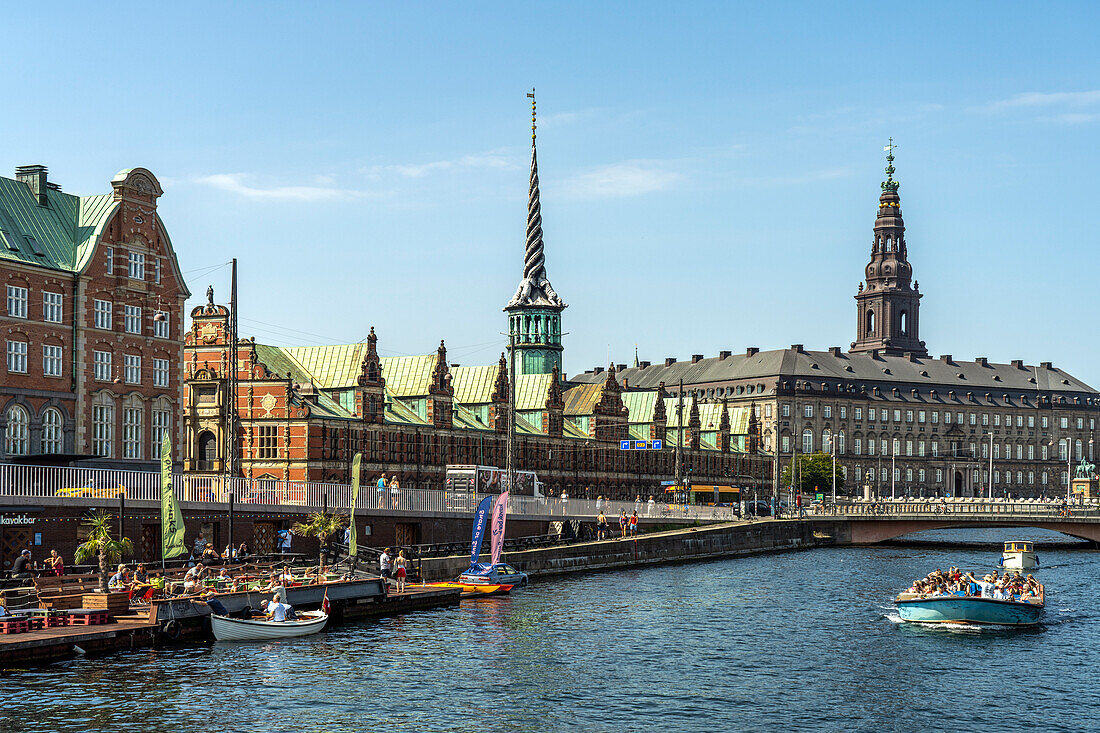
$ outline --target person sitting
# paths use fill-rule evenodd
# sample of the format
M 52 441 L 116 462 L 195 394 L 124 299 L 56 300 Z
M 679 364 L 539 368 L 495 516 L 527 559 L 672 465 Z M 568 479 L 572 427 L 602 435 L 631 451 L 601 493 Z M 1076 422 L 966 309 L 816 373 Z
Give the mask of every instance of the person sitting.
M 215 579 L 217 581 L 216 585 L 220 591 L 231 587 L 233 583 L 233 579 L 229 574 L 227 568 L 222 567 Z
M 146 595 L 152 588 L 146 567 L 143 563 L 139 563 L 136 567 L 130 585 L 131 598 L 140 598 Z
M 288 586 L 293 585 L 296 581 L 292 573 L 289 565 L 284 565 L 282 572 L 279 574 L 278 579 L 281 585 Z
M 60 576 L 64 574 L 64 561 L 55 548 L 50 551 L 50 555 L 45 561 L 48 568 L 53 571 L 55 575 Z
M 205 566 L 200 562 L 188 570 L 184 577 L 184 594 L 200 593 L 203 589 L 203 584 L 202 580 L 205 573 Z
M 250 548 L 247 542 L 242 542 L 239 546 L 237 550 L 237 559 L 240 561 L 244 561 L 249 557 L 251 553 Z
M 282 601 L 286 597 L 281 593 L 276 590 L 271 601 L 261 603 L 261 611 L 268 616 L 270 621 L 281 622 L 286 621 L 293 612 L 292 606 Z
M 130 575 L 128 567 L 123 564 L 118 565 L 116 573 L 109 579 L 108 586 L 109 589 L 120 590 L 124 589 L 129 590 L 132 581 Z
M 281 586 L 279 579 L 279 574 L 273 569 L 270 573 L 267 582 L 261 590 L 266 591 L 264 592 L 272 591 L 277 587 Z
M 221 557 L 214 548 L 212 543 L 207 543 L 200 559 L 203 564 L 209 566 L 221 564 Z
M 12 566 L 11 577 L 17 579 L 26 579 L 33 578 L 34 576 L 30 550 L 24 548 L 20 553 L 19 557 L 17 557 Z

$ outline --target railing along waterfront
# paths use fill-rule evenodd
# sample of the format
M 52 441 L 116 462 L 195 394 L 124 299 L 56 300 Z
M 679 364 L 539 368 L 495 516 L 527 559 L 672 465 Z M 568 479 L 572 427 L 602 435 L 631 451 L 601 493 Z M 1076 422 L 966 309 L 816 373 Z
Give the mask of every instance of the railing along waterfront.
M 0 464 L 0 497 L 19 497 L 29 499 L 63 499 L 67 503 L 95 506 L 113 503 L 119 500 L 160 502 L 160 474 L 155 472 L 10 464 Z M 309 511 L 325 509 L 346 511 L 351 505 L 351 486 L 346 484 L 181 474 L 172 474 L 173 490 L 178 501 L 228 505 L 231 495 L 238 506 L 272 506 Z M 656 503 L 511 495 L 509 502 L 509 515 L 565 519 L 594 519 L 602 509 L 613 531 L 617 528 L 619 514 L 637 512 L 640 518 L 679 522 L 710 521 L 723 518 L 710 506 L 690 506 Z M 486 495 L 430 489 L 384 489 L 368 484 L 359 488 L 357 511 L 366 514 L 380 510 L 414 514 L 440 514 L 469 515 Z
M 1086 499 L 1067 503 L 1063 501 L 983 499 L 964 498 L 951 501 L 935 500 L 899 500 L 863 501 L 823 508 L 813 515 L 820 515 L 866 519 L 897 519 L 901 518 L 918 519 L 945 519 L 976 520 L 1030 518 L 1100 520 L 1100 500 Z

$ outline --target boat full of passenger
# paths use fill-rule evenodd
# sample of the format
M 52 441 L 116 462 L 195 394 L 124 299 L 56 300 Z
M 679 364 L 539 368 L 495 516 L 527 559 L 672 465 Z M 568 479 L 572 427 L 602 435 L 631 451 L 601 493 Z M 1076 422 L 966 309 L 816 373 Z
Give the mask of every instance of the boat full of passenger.
M 1019 572 L 998 576 L 997 572 L 985 575 L 979 580 L 971 573 L 963 573 L 957 568 L 951 568 L 946 573 L 936 570 L 898 595 L 895 600 L 901 619 L 907 622 L 929 624 L 963 624 L 1013 626 L 1031 626 L 1040 622 L 1045 605 L 1045 588 L 1030 575 L 1022 576 Z

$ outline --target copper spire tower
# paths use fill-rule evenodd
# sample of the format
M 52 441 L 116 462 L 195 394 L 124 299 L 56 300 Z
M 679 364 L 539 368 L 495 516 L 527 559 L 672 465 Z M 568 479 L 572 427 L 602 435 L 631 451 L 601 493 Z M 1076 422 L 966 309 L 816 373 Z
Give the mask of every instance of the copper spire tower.
M 874 231 L 870 262 L 866 267 L 866 289 L 861 282 L 857 296 L 857 340 L 850 345 L 853 352 L 878 351 L 885 354 L 900 355 L 907 352 L 917 356 L 928 356 L 924 342 L 919 340 L 919 307 L 921 295 L 912 284 L 912 267 L 907 258 L 907 246 L 898 190 L 900 184 L 892 178 L 896 170 L 893 164 L 895 146 L 891 139 L 884 149 L 887 153 L 886 180 L 881 183 L 882 189 Z

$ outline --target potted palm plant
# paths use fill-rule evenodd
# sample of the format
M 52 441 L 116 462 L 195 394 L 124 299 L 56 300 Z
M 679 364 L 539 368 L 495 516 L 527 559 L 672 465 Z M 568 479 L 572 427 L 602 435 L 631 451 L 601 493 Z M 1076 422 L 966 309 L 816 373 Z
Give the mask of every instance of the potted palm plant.
M 133 543 L 127 538 L 113 539 L 111 532 L 112 515 L 100 510 L 84 521 L 86 540 L 77 547 L 75 554 L 76 563 L 85 563 L 94 557 L 98 558 L 99 576 L 99 593 L 84 595 L 84 608 L 106 608 L 111 612 L 128 609 L 129 601 L 128 593 L 108 593 L 108 579 L 111 566 L 116 563 L 125 555 L 133 555 Z
M 317 538 L 320 546 L 319 553 L 319 566 L 324 566 L 325 546 L 328 538 L 344 528 L 347 518 L 339 513 L 317 512 L 309 515 L 307 521 L 296 523 L 292 529 L 292 533 Z

